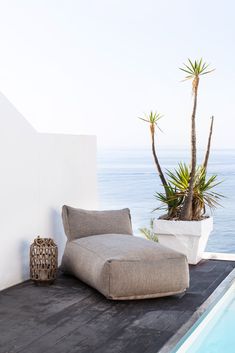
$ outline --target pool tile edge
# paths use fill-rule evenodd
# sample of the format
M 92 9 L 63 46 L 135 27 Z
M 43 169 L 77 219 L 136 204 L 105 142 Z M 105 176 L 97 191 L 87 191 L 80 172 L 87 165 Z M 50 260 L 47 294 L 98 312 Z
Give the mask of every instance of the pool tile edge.
M 182 325 L 179 329 L 166 343 L 158 352 L 159 353 L 171 353 L 172 351 L 183 337 L 196 322 L 209 307 L 211 305 L 229 288 L 231 284 L 235 279 L 235 269 L 233 269 L 229 274 L 206 300 L 196 311 L 186 323 Z

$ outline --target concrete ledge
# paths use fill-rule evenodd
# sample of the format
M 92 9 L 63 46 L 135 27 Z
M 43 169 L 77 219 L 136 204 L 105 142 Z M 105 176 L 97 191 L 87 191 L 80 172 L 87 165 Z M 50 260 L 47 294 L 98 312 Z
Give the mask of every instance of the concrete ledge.
M 204 252 L 203 257 L 203 259 L 209 259 L 230 261 L 235 261 L 235 254 L 231 253 L 218 253 L 208 252 Z

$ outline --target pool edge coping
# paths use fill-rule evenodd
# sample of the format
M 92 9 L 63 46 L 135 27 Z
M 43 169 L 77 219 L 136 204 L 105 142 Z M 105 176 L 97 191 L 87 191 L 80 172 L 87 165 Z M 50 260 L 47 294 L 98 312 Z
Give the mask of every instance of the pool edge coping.
M 209 307 L 210 306 L 217 301 L 223 293 L 224 292 L 228 289 L 235 278 L 235 269 L 233 269 L 229 274 L 212 293 L 202 304 L 193 314 L 187 322 L 182 325 L 179 329 L 165 344 L 158 352 L 159 353 L 171 353 L 171 352 L 183 337 L 196 322 L 206 311 Z

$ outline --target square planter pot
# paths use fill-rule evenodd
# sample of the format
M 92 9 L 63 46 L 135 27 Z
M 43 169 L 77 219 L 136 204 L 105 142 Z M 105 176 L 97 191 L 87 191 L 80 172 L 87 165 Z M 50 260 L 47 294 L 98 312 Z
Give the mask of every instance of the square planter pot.
M 189 264 L 196 264 L 202 259 L 202 255 L 204 251 L 210 234 L 213 229 L 213 218 L 209 217 L 200 221 L 173 221 L 157 219 L 154 220 L 154 231 L 158 237 L 159 243 L 167 247 L 182 253 L 186 255 L 188 260 Z

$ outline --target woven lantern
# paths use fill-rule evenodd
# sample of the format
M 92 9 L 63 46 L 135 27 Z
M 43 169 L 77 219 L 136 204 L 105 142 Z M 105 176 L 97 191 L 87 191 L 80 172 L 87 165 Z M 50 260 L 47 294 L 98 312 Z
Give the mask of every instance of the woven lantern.
M 56 279 L 58 267 L 58 250 L 57 246 L 54 241 L 50 238 L 41 238 L 38 236 L 30 246 L 30 279 L 38 283 L 52 283 Z

